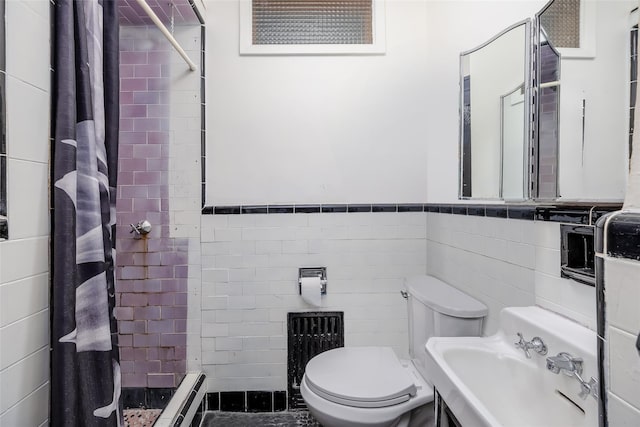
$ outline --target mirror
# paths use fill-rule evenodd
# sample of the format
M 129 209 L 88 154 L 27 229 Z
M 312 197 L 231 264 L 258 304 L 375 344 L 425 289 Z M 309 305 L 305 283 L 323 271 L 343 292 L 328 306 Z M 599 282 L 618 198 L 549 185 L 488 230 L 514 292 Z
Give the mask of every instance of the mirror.
M 629 41 L 628 28 L 629 12 L 635 3 L 631 1 L 597 2 L 582 0 L 551 0 L 535 16 L 535 31 L 530 34 L 528 20 L 514 25 L 481 46 L 461 55 L 461 106 L 459 198 L 515 201 L 530 200 L 559 203 L 619 203 L 624 199 L 629 158 L 628 137 L 629 103 L 623 102 L 629 98 Z M 514 117 L 519 105 L 511 93 L 524 83 L 524 112 L 521 120 Z M 516 83 L 510 74 L 514 58 L 524 65 L 523 76 Z M 493 54 L 493 69 L 482 69 L 482 63 Z M 514 139 L 517 126 L 522 126 L 522 138 Z M 512 46 L 505 40 L 520 38 L 519 46 Z
M 477 48 L 462 53 L 460 59 L 461 80 L 460 161 L 460 198 L 524 200 L 528 197 L 528 160 L 530 111 L 530 20 L 525 20 L 510 27 Z
M 531 197 L 535 199 L 555 199 L 558 195 L 558 161 L 560 90 L 560 54 L 549 40 L 543 27 L 538 24 L 537 29 L 537 37 L 538 43 L 536 51 L 536 85 L 534 89 L 535 107 L 535 115 L 533 141 L 532 166 L 532 182 Z
M 538 81 L 533 93 L 536 104 L 536 123 L 534 128 L 532 168 L 533 172 L 531 197 L 540 201 L 553 200 L 560 202 L 621 202 L 624 198 L 628 160 L 629 77 L 629 41 L 628 28 L 629 12 L 638 3 L 633 1 L 599 2 L 583 0 L 550 0 L 536 16 L 537 30 Z
M 502 169 L 500 197 L 506 199 L 518 199 L 523 197 L 523 189 L 525 188 L 524 175 L 522 165 L 518 160 L 525 159 L 527 143 L 524 131 L 526 125 L 525 120 L 526 111 L 525 108 L 525 88 L 523 84 L 501 97 L 501 165 Z

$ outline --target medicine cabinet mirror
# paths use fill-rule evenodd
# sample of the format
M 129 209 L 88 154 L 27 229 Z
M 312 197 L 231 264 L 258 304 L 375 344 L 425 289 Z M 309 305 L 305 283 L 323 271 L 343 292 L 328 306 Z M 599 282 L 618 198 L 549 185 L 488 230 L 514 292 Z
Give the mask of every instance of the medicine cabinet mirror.
M 462 53 L 460 59 L 461 83 L 461 120 L 460 197 L 467 198 L 525 200 L 528 195 L 528 180 L 527 175 L 530 105 L 530 33 L 531 21 L 527 20 L 511 26 L 490 40 L 474 49 Z
M 459 198 L 468 199 L 570 203 L 621 202 L 624 198 L 628 165 L 628 137 L 629 95 L 629 13 L 634 5 L 632 1 L 596 2 L 584 0 L 552 0 L 539 11 L 532 22 L 528 19 L 508 28 L 481 46 L 461 54 L 460 73 L 460 154 Z

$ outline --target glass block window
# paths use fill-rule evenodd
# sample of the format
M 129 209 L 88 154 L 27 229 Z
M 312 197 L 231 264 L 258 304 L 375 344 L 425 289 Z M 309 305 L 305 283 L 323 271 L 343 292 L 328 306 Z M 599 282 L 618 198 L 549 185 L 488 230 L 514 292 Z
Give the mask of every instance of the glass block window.
M 540 17 L 541 23 L 553 45 L 558 48 L 580 48 L 580 30 L 581 0 L 556 0 L 550 4 Z
M 271 45 L 278 44 L 287 45 L 310 44 L 373 44 L 373 0 L 252 0 L 252 37 L 254 45 Z

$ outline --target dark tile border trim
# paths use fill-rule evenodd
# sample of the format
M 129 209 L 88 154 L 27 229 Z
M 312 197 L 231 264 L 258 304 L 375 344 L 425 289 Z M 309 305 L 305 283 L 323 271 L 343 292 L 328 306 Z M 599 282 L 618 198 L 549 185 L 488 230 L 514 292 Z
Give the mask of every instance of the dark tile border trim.
M 547 206 L 495 204 L 488 205 L 482 204 L 424 204 L 420 203 L 394 204 L 328 204 L 274 205 L 250 205 L 208 206 L 202 209 L 203 215 L 274 214 L 313 213 L 388 213 L 421 212 L 436 213 L 525 220 L 547 221 L 573 224 L 594 225 L 599 218 L 609 213 L 620 209 L 621 205 L 616 204 L 602 205 L 569 205 Z
M 636 260 L 640 260 L 640 213 L 632 212 L 621 212 L 610 219 L 605 231 L 607 235 L 607 254 L 610 256 Z
M 241 213 L 244 214 L 265 214 L 269 211 L 268 210 L 266 206 L 242 206 L 241 209 Z
M 321 209 L 321 205 L 317 204 L 319 205 L 295 205 L 294 208 L 294 212 L 297 213 L 320 213 Z
M 345 204 L 332 204 L 328 205 L 321 205 L 321 212 L 324 213 L 342 213 L 347 212 L 347 205 Z
M 269 214 L 287 214 L 294 213 L 294 205 L 268 205 L 267 209 Z
M 452 214 L 459 215 L 467 215 L 468 213 L 468 209 L 466 206 L 462 205 L 463 206 L 453 205 L 451 209 L 452 209 Z
M 221 392 L 211 392 L 206 394 L 205 400 L 207 403 L 207 411 L 216 411 L 253 412 L 281 412 L 287 410 L 287 404 L 286 391 L 225 391 Z
M 397 205 L 397 211 L 400 212 L 421 212 L 426 211 L 425 206 L 424 204 L 419 204 L 415 203 L 417 204 L 401 204 Z M 374 213 L 377 205 L 373 205 L 374 209 Z
M 506 206 L 485 206 L 485 214 L 487 217 L 502 218 L 506 218 L 508 217 L 508 213 L 507 208 Z
M 175 392 L 176 388 L 153 388 L 139 387 L 137 388 L 122 388 L 122 400 L 124 409 L 134 409 L 138 408 L 157 409 L 164 409 Z
M 8 227 L 7 220 L 3 218 L 0 218 L 0 239 L 8 239 Z
M 372 205 L 362 204 L 349 204 L 347 210 L 347 212 L 352 213 L 365 213 L 372 212 Z

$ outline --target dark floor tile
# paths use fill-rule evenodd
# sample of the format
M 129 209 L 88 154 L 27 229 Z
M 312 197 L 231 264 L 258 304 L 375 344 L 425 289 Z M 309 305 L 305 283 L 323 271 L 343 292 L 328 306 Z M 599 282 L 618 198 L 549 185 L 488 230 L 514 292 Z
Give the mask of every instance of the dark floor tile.
M 226 412 L 208 412 L 205 416 L 201 425 L 203 427 L 216 427 L 220 426 L 229 427 L 300 427 L 304 426 L 309 427 L 321 427 L 319 423 L 306 411 L 295 411 L 297 412 L 273 413 L 244 413 L 236 412 L 232 413 Z
M 220 411 L 243 412 L 245 409 L 245 392 L 220 392 Z
M 274 391 L 273 394 L 273 408 L 274 412 L 286 411 L 287 407 L 287 401 L 286 392 L 284 391 Z
M 220 409 L 219 402 L 219 394 L 220 393 L 217 392 L 213 393 L 207 393 L 206 397 L 207 405 L 207 410 L 212 411 L 216 411 Z
M 166 407 L 174 393 L 174 389 L 170 388 L 149 388 L 147 391 L 147 407 L 150 408 L 164 409 Z
M 145 388 L 122 388 L 122 397 L 124 409 L 139 408 L 146 407 L 146 392 Z
M 247 391 L 247 412 L 272 412 L 272 392 L 268 391 Z

